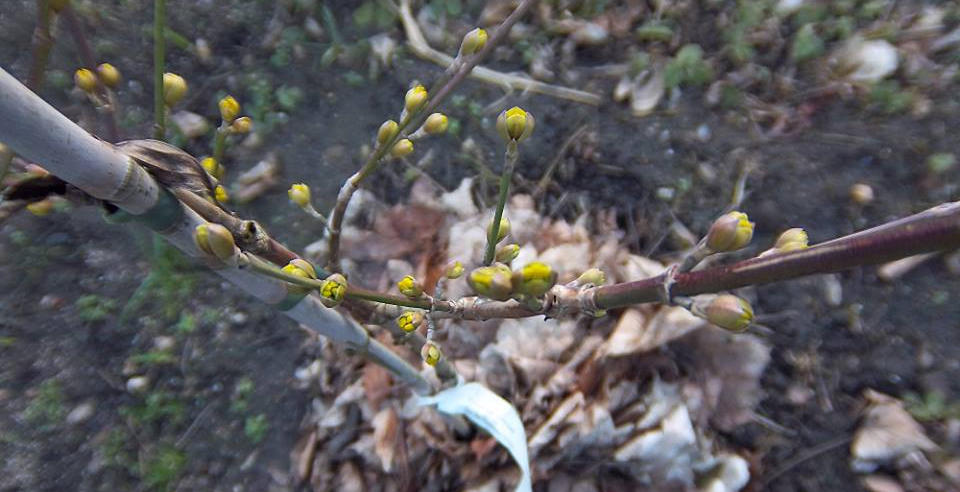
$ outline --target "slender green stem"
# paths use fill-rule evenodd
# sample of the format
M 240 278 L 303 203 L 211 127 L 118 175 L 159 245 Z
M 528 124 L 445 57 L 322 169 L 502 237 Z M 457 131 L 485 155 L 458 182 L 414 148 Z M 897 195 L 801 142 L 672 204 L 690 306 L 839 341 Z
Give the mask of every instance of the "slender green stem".
M 166 132 L 166 107 L 164 99 L 163 78 L 165 70 L 165 62 L 166 0 L 154 0 L 154 29 L 153 33 L 154 49 L 154 115 L 155 119 L 154 132 L 154 137 L 159 140 L 164 140 Z
M 34 34 L 34 42 L 31 66 L 27 86 L 36 92 L 39 89 L 43 82 L 50 53 L 53 43 L 53 39 L 50 28 L 53 15 L 50 5 L 50 0 L 37 0 L 37 24 Z
M 218 165 L 223 165 L 223 161 L 226 147 L 227 129 L 226 122 L 216 129 L 213 152 L 213 157 Z
M 484 259 L 484 265 L 491 265 L 495 256 L 497 241 L 500 229 L 500 225 L 509 191 L 513 173 L 518 156 L 517 142 L 512 140 L 508 143 L 505 155 L 505 163 L 500 182 L 499 195 L 491 227 L 489 228 L 486 249 Z

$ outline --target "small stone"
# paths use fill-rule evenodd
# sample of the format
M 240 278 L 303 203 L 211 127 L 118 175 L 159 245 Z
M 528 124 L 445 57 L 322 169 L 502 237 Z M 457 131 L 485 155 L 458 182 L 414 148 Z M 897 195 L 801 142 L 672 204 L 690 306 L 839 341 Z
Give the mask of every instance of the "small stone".
M 712 137 L 712 132 L 710 128 L 707 124 L 701 124 L 696 130 L 696 136 L 698 140 L 704 143 L 709 141 Z
M 194 139 L 202 137 L 209 133 L 210 129 L 210 123 L 201 115 L 187 111 L 178 111 L 170 116 L 171 122 L 179 128 L 183 135 L 189 139 Z
M 131 378 L 127 380 L 126 384 L 126 388 L 128 392 L 133 393 L 141 393 L 147 390 L 149 383 L 149 379 L 144 376 L 137 376 Z
M 62 306 L 64 301 L 63 298 L 52 294 L 45 294 L 39 302 L 39 307 L 46 310 L 53 310 L 57 309 Z
M 173 337 L 167 336 L 157 336 L 153 341 L 155 349 L 162 352 L 166 352 L 170 351 L 175 347 L 176 341 Z
M 79 424 L 91 418 L 95 413 L 95 404 L 92 402 L 84 402 L 77 406 L 69 412 L 66 418 L 66 424 L 73 425 Z
M 873 201 L 875 196 L 872 187 L 863 183 L 855 183 L 850 189 L 850 198 L 856 203 L 860 205 L 866 205 Z

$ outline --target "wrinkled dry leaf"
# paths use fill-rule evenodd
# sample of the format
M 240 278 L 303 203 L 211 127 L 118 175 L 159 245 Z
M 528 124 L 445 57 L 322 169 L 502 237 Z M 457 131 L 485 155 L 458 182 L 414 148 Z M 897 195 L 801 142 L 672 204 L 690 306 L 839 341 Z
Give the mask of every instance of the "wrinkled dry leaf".
M 857 430 L 851 443 L 852 467 L 858 472 L 871 472 L 880 466 L 894 464 L 897 460 L 913 453 L 935 450 L 939 447 L 927 437 L 921 427 L 904 408 L 902 402 L 890 396 L 868 389 L 865 394 L 868 404 L 862 424 Z
M 374 440 L 374 448 L 376 455 L 379 459 L 384 472 L 389 473 L 393 470 L 396 453 L 402 444 L 400 443 L 399 420 L 395 411 L 392 408 L 388 407 L 379 412 L 374 418 L 371 424 L 374 430 L 373 436 Z
M 691 314 L 688 310 L 678 307 L 663 307 L 658 309 L 652 319 L 648 318 L 640 308 L 630 308 L 626 310 L 618 321 L 613 331 L 601 350 L 604 355 L 612 357 L 630 355 L 651 351 L 700 327 L 704 326 L 704 322 Z

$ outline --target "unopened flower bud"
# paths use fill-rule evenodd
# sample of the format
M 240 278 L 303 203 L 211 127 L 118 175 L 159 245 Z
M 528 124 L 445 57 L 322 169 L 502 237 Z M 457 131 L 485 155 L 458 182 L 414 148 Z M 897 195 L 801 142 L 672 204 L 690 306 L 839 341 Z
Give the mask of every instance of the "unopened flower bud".
M 338 306 L 344 299 L 347 289 L 347 282 L 345 277 L 341 274 L 335 273 L 326 278 L 320 290 L 321 303 L 328 308 L 332 308 Z
M 195 243 L 199 249 L 206 253 L 216 257 L 222 261 L 226 261 L 234 257 L 236 253 L 236 248 L 233 236 L 226 227 L 215 223 L 205 223 L 197 226 L 195 230 L 194 237 Z
M 557 279 L 557 272 L 552 269 L 549 265 L 541 262 L 533 262 L 524 266 L 518 271 L 514 273 L 514 284 L 516 292 L 530 297 L 539 297 L 543 295 L 553 287 Z
M 462 276 L 464 272 L 464 268 L 462 262 L 455 260 L 447 264 L 444 270 L 444 275 L 449 279 L 456 279 Z
M 96 90 L 97 84 L 97 77 L 94 72 L 86 68 L 81 68 L 76 71 L 74 75 L 74 79 L 76 86 L 85 92 L 90 93 Z
M 501 217 L 499 228 L 497 234 L 496 242 L 498 243 L 502 241 L 506 236 L 510 234 L 511 230 L 511 224 L 509 220 L 505 217 Z M 493 226 L 493 221 L 492 219 L 488 225 L 487 232 L 487 236 L 489 237 L 491 233 Z
M 225 187 L 221 185 L 217 185 L 214 191 L 214 195 L 217 202 L 221 203 L 225 203 L 229 201 L 229 194 Z
M 405 296 L 412 299 L 418 299 L 423 293 L 423 289 L 419 282 L 411 275 L 407 275 L 400 280 L 397 285 L 400 292 Z
M 424 319 L 422 313 L 415 311 L 406 311 L 396 319 L 396 323 L 399 328 L 406 333 L 409 333 L 417 330 Z
M 408 113 L 411 113 L 419 109 L 426 102 L 428 95 L 426 88 L 422 85 L 418 85 L 408 90 L 405 96 L 405 108 Z
M 218 180 L 222 179 L 224 171 L 215 158 L 211 157 L 205 157 L 200 161 L 201 165 L 207 173 Z
M 508 264 L 519 256 L 520 248 L 518 244 L 514 244 L 510 243 L 499 247 L 496 251 L 495 260 L 498 262 Z
M 395 136 L 398 131 L 398 125 L 396 121 L 392 120 L 386 120 L 380 127 L 377 134 L 377 141 L 379 145 L 383 145 L 389 141 Z
M 714 297 L 704 306 L 700 308 L 698 313 L 695 304 L 694 314 L 697 314 L 713 324 L 727 330 L 735 332 L 741 332 L 747 329 L 753 320 L 754 314 L 751 305 L 745 300 L 736 296 L 728 294 L 722 294 Z
M 292 184 L 288 191 L 288 196 L 291 201 L 292 202 L 302 208 L 310 205 L 311 199 L 310 189 L 308 185 L 302 183 Z
M 423 346 L 421 350 L 421 357 L 429 366 L 435 366 L 440 360 L 442 356 L 442 353 L 439 347 L 433 342 L 428 340 Z
M 498 117 L 496 124 L 497 129 L 503 140 L 519 142 L 529 137 L 533 130 L 535 125 L 535 120 L 533 115 L 516 106 L 502 112 Z
M 222 120 L 228 124 L 232 123 L 239 115 L 241 108 L 240 104 L 233 96 L 227 95 L 219 100 L 218 104 Z
M 413 143 L 408 139 L 401 139 L 395 143 L 390 152 L 391 156 L 397 158 L 401 158 L 406 156 L 413 152 Z
M 487 32 L 483 29 L 478 27 L 468 32 L 463 38 L 459 52 L 461 56 L 468 56 L 476 53 L 483 49 L 486 44 L 488 37 Z
M 111 64 L 107 63 L 102 63 L 97 68 L 97 72 L 101 81 L 107 86 L 112 89 L 116 89 L 122 81 L 122 77 L 118 69 Z
M 245 116 L 236 119 L 230 126 L 231 131 L 237 134 L 245 134 L 250 132 L 252 128 L 252 118 Z
M 295 258 L 289 262 L 286 266 L 283 267 L 283 271 L 295 275 L 309 279 L 316 279 L 317 277 L 316 271 L 312 264 L 307 261 L 300 258 Z
M 581 274 L 576 281 L 578 285 L 603 285 L 606 280 L 605 274 L 599 268 L 591 268 Z
M 512 277 L 512 271 L 504 265 L 500 264 L 478 268 L 470 272 L 467 278 L 468 284 L 476 294 L 495 300 L 502 301 L 508 299 L 513 288 Z
M 801 228 L 792 228 L 783 232 L 776 241 L 774 248 L 777 252 L 786 252 L 804 249 L 808 247 L 808 236 L 805 230 Z
M 178 74 L 168 72 L 163 75 L 163 91 L 165 104 L 169 107 L 171 107 L 178 103 L 186 95 L 188 88 L 186 81 Z
M 448 125 L 448 117 L 441 113 L 433 113 L 428 116 L 423 125 L 423 130 L 427 133 L 432 135 L 444 133 L 447 129 Z
M 707 235 L 706 246 L 713 252 L 726 252 L 738 250 L 748 245 L 753 235 L 754 224 L 749 221 L 747 215 L 741 212 L 734 211 L 726 214 L 715 220 L 710 229 Z

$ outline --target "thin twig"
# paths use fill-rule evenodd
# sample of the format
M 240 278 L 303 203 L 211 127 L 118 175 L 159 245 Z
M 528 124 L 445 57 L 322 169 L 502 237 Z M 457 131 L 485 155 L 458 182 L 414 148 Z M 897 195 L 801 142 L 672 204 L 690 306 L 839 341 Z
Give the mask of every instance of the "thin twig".
M 487 243 L 484 258 L 484 265 L 491 265 L 494 259 L 499 235 L 501 222 L 506 201 L 508 195 L 512 177 L 515 166 L 518 159 L 518 144 L 516 140 L 510 140 L 507 145 L 507 149 L 505 153 L 505 162 L 500 181 L 499 194 L 493 219 L 488 232 Z
M 69 3 L 60 13 L 64 19 L 78 53 L 82 65 L 95 72 L 97 71 L 97 61 L 96 56 L 86 37 L 82 23 Z M 102 83 L 98 76 L 97 83 L 97 91 L 102 102 L 98 106 L 102 113 L 106 128 L 107 139 L 112 142 L 116 142 L 120 140 L 119 127 L 117 120 L 117 101 L 115 95 L 111 89 Z
M 851 441 L 851 437 L 845 436 L 833 440 L 822 443 L 787 461 L 776 470 L 764 479 L 761 485 L 761 490 L 765 489 L 773 482 L 797 466 L 807 461 L 825 453 L 846 445 Z
M 163 77 L 165 70 L 165 50 L 166 0 L 154 0 L 154 28 L 153 32 L 154 54 L 154 137 L 159 140 L 164 140 L 166 133 L 166 107 L 164 97 Z
M 53 39 L 51 31 L 51 26 L 53 18 L 53 13 L 50 7 L 50 0 L 37 0 L 37 25 L 34 31 L 33 40 L 32 62 L 28 78 L 27 85 L 31 90 L 38 91 L 44 79 L 51 49 L 53 44 Z
M 588 125 L 581 125 L 566 139 L 557 152 L 554 158 L 548 166 L 533 192 L 532 197 L 535 203 L 539 202 L 541 198 L 546 191 L 552 180 L 552 176 L 561 161 L 571 146 L 575 142 L 586 132 Z
M 470 75 L 477 80 L 500 87 L 515 90 L 528 91 L 577 102 L 597 106 L 602 102 L 602 98 L 598 95 L 592 93 L 544 83 L 533 79 L 501 73 L 484 67 L 476 67 Z M 405 30 L 410 47 L 416 55 L 441 66 L 448 66 L 453 62 L 453 58 L 431 47 L 427 42 L 411 10 L 409 0 L 401 0 L 399 10 L 400 18 Z

